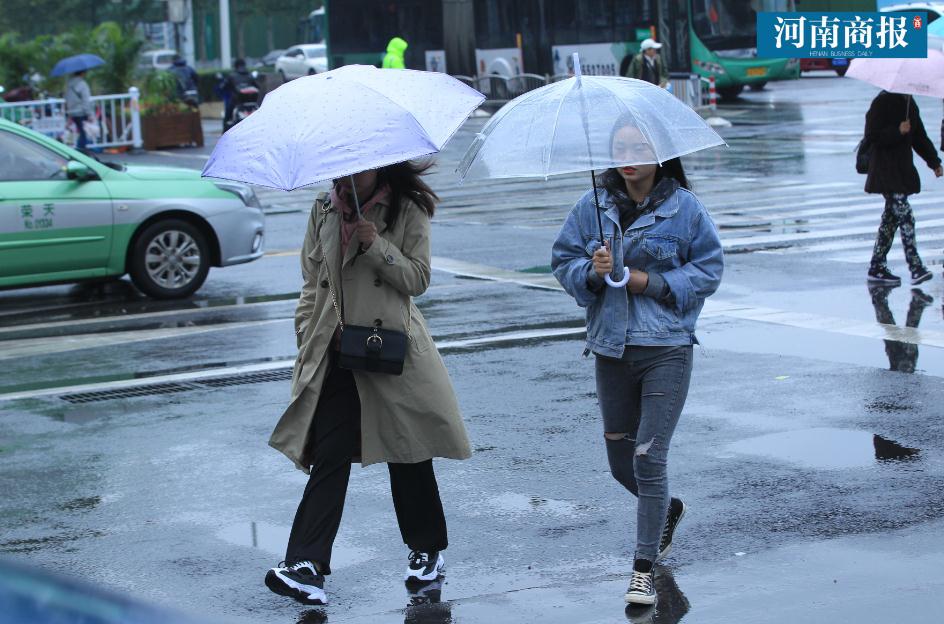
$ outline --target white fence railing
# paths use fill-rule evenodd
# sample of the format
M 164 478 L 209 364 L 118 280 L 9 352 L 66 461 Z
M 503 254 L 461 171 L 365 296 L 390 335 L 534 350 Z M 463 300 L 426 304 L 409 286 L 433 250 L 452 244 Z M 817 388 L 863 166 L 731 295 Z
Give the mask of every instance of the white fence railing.
M 143 146 L 141 131 L 138 88 L 132 87 L 127 94 L 91 96 L 94 112 L 85 123 L 89 149 L 120 147 L 139 148 Z M 40 133 L 72 146 L 77 144 L 78 132 L 74 122 L 66 116 L 64 99 L 58 98 L 20 102 L 0 103 L 0 117 L 28 127 Z
M 494 105 L 502 104 L 529 91 L 572 77 L 566 74 L 552 75 L 523 74 L 510 77 L 499 75 L 490 75 L 477 77 L 457 75 L 453 77 L 478 90 L 487 97 L 487 103 Z M 707 86 L 696 74 L 675 74 L 670 79 L 670 90 L 674 95 L 694 109 L 704 108 L 708 106 L 708 95 Z

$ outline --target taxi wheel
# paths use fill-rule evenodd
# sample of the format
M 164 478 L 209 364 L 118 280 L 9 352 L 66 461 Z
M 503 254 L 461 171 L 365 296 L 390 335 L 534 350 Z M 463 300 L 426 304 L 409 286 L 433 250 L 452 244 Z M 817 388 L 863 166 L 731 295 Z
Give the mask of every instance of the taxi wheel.
M 199 289 L 208 275 L 210 264 L 210 251 L 205 237 L 198 228 L 185 221 L 174 219 L 169 219 L 151 224 L 136 238 L 132 252 L 129 274 L 135 286 L 148 296 L 160 299 L 171 299 L 187 297 Z

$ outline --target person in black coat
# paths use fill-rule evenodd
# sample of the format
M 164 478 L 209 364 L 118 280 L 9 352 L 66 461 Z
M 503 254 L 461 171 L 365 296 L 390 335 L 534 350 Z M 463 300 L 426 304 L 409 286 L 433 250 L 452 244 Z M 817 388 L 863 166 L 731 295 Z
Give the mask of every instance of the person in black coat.
M 883 194 L 886 202 L 875 244 L 867 278 L 871 283 L 900 284 L 902 280 L 889 271 L 886 259 L 896 230 L 900 229 L 902 243 L 911 274 L 911 283 L 915 285 L 931 279 L 932 275 L 923 264 L 917 250 L 915 238 L 915 220 L 907 196 L 920 192 L 920 179 L 913 161 L 912 150 L 916 151 L 939 178 L 943 175 L 942 164 L 921 120 L 917 105 L 911 96 L 882 91 L 874 99 L 866 116 L 865 139 L 871 146 L 868 173 L 865 186 L 866 193 Z

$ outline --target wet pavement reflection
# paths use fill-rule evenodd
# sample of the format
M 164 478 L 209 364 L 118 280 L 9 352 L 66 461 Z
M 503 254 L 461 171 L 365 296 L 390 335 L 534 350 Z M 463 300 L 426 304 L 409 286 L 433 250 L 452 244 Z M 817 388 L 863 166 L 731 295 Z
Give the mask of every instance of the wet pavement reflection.
M 658 599 L 654 606 L 628 605 L 625 610 L 626 619 L 635 624 L 678 624 L 689 611 L 691 606 L 687 598 L 679 588 L 671 571 L 663 567 L 656 567 L 655 586 Z
M 903 342 L 891 340 L 884 340 L 885 350 L 888 357 L 890 370 L 906 373 L 912 373 L 916 371 L 919 352 L 917 344 Z M 888 301 L 888 296 L 897 286 L 872 285 L 868 287 L 877 322 L 888 325 L 897 325 Z M 933 297 L 925 293 L 919 288 L 911 288 L 911 298 L 907 312 L 905 326 L 911 328 L 917 328 L 920 323 L 924 310 L 934 302 Z
M 864 431 L 832 428 L 812 428 L 763 435 L 739 441 L 729 445 L 728 449 L 738 453 L 763 456 L 814 469 L 840 469 L 873 467 L 878 462 L 919 458 L 919 449 L 907 447 L 879 435 Z

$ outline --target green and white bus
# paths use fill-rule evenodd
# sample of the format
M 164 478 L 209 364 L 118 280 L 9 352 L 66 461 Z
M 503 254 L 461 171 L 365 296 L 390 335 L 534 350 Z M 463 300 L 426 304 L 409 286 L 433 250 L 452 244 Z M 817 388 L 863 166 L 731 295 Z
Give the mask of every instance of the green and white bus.
M 310 16 L 311 34 L 327 41 L 330 68 L 352 63 L 379 64 L 389 40 L 396 35 L 410 42 L 406 58 L 407 67 L 473 76 L 496 74 L 508 77 L 524 73 L 551 76 L 570 72 L 568 61 L 573 52 L 579 52 L 585 73 L 611 75 L 620 73 L 643 39 L 652 36 L 664 43 L 663 54 L 669 71 L 694 73 L 714 78 L 721 96 L 737 96 L 746 85 L 761 89 L 768 81 L 798 78 L 799 62 L 786 59 L 757 59 L 756 54 L 756 12 L 794 9 L 794 0 L 388 0 L 382 3 L 371 0 L 324 0 L 323 8 Z

